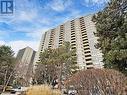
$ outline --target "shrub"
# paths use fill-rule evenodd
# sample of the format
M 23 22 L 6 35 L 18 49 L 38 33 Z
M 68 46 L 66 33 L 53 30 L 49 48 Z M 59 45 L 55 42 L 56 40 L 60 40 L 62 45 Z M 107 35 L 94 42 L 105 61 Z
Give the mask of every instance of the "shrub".
M 127 95 L 127 93 L 125 89 L 127 84 L 126 83 L 127 78 L 121 73 L 117 71 L 109 69 L 87 69 L 89 70 L 80 71 L 74 75 L 67 81 L 65 82 L 66 88 L 69 88 L 70 85 L 73 85 L 75 89 L 76 91 L 77 89 L 78 95 Z
M 60 91 L 58 90 L 54 90 L 49 87 L 50 86 L 44 85 L 40 85 L 42 86 L 33 86 L 27 89 L 29 90 L 26 91 L 26 95 L 61 95 Z

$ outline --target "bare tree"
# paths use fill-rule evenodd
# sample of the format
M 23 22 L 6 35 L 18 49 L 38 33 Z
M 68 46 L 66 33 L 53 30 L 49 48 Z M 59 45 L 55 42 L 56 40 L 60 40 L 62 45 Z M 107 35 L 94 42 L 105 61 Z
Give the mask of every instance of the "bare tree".
M 76 90 L 77 90 L 78 94 L 79 95 L 127 95 L 126 89 L 125 91 L 127 85 L 126 82 L 127 78 L 121 73 L 117 71 L 110 69 L 87 69 L 89 70 L 80 71 L 74 75 L 65 83 L 67 88 L 69 88 L 70 85 L 73 85 Z
M 6 46 L 2 45 L 4 46 L 0 46 L 0 85 L 3 85 L 3 91 L 4 93 L 5 89 L 7 86 L 8 85 L 12 84 L 14 76 L 14 72 L 15 68 L 14 70 L 15 65 L 15 61 L 13 49 L 12 51 L 11 47 Z

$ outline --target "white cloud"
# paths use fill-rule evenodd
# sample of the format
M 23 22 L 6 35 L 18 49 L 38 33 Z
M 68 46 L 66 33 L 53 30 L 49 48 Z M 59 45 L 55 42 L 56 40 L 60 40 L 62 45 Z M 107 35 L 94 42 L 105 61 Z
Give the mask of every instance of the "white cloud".
M 83 0 L 87 3 L 97 3 L 95 4 L 99 3 L 97 4 L 101 3 L 104 3 L 110 1 L 108 0 Z
M 18 50 L 24 48 L 28 46 L 34 49 L 35 50 L 37 50 L 39 45 L 39 41 L 27 41 L 20 40 L 16 41 L 11 41 L 6 44 L 12 47 L 12 48 L 15 52 L 17 55 Z
M 5 44 L 5 41 L 0 41 L 0 46 Z
M 65 0 L 67 1 L 61 0 L 55 0 L 51 1 L 50 3 L 48 3 L 46 7 L 48 8 L 49 7 L 54 10 L 59 12 L 63 11 L 71 5 L 72 5 L 72 1 L 70 0 Z
M 37 51 L 39 46 L 39 41 L 26 41 L 22 40 L 19 40 L 15 41 L 9 41 L 11 42 L 0 41 L 0 45 L 4 45 L 11 46 L 11 47 L 15 53 L 15 57 L 16 56 L 19 50 L 28 46 Z
M 39 39 L 39 41 L 42 35 L 42 33 L 46 32 L 48 29 L 51 29 L 49 28 L 42 28 L 44 29 L 33 30 L 35 31 L 26 33 L 26 36 L 30 37 L 36 40 Z
M 110 1 L 111 0 L 84 0 L 84 3 L 82 3 L 83 5 L 88 6 L 95 6 L 93 5 L 101 6 L 101 5 L 106 3 Z
M 37 16 L 36 12 L 31 11 L 31 12 L 24 11 L 20 11 L 19 16 L 17 19 L 20 20 L 28 21 L 32 21 L 33 19 L 37 17 Z

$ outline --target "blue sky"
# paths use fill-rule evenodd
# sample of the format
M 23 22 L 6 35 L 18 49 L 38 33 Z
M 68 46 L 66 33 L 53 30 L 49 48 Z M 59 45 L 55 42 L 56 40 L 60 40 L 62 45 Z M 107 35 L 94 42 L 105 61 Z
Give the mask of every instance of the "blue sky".
M 82 16 L 95 13 L 103 9 L 109 0 L 14 0 L 14 6 L 15 4 L 14 10 L 14 14 L 10 16 L 11 15 L 8 15 L 0 16 L 0 44 L 5 44 L 11 46 L 15 52 L 16 54 L 18 50 L 27 46 L 29 46 L 36 50 L 38 49 L 40 38 L 41 40 L 41 35 L 46 31 L 59 25 L 69 20 Z

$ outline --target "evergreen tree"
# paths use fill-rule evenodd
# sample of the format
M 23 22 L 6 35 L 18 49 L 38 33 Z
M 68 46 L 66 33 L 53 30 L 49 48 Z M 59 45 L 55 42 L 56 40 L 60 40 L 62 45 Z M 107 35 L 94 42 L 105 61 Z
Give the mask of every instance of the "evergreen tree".
M 126 74 L 127 76 L 127 0 L 111 0 L 105 8 L 101 11 L 94 15 L 92 20 L 95 22 L 97 30 L 97 33 L 94 34 L 98 37 L 99 37 L 98 41 L 99 41 L 97 45 L 95 46 L 101 49 L 103 54 L 104 60 L 103 60 L 105 64 L 104 66 L 107 68 L 113 68 L 118 70 Z
M 65 42 L 62 46 L 56 49 L 50 49 L 50 48 L 46 50 L 40 54 L 40 62 L 38 64 L 36 71 L 35 77 L 38 83 L 41 84 L 47 82 L 47 83 L 51 83 L 51 82 L 56 76 L 60 79 L 61 79 L 63 75 L 66 79 L 67 78 L 72 75 L 72 74 L 76 72 L 77 68 L 76 63 L 76 57 L 74 56 L 75 52 L 75 50 L 71 50 L 71 47 L 69 42 Z
M 14 53 L 12 49 L 11 48 L 11 47 L 6 46 L 2 45 L 4 46 L 0 46 L 0 85 L 3 85 L 4 86 L 3 93 L 5 91 L 5 87 L 10 84 L 12 84 L 12 81 L 14 73 L 15 62 Z

